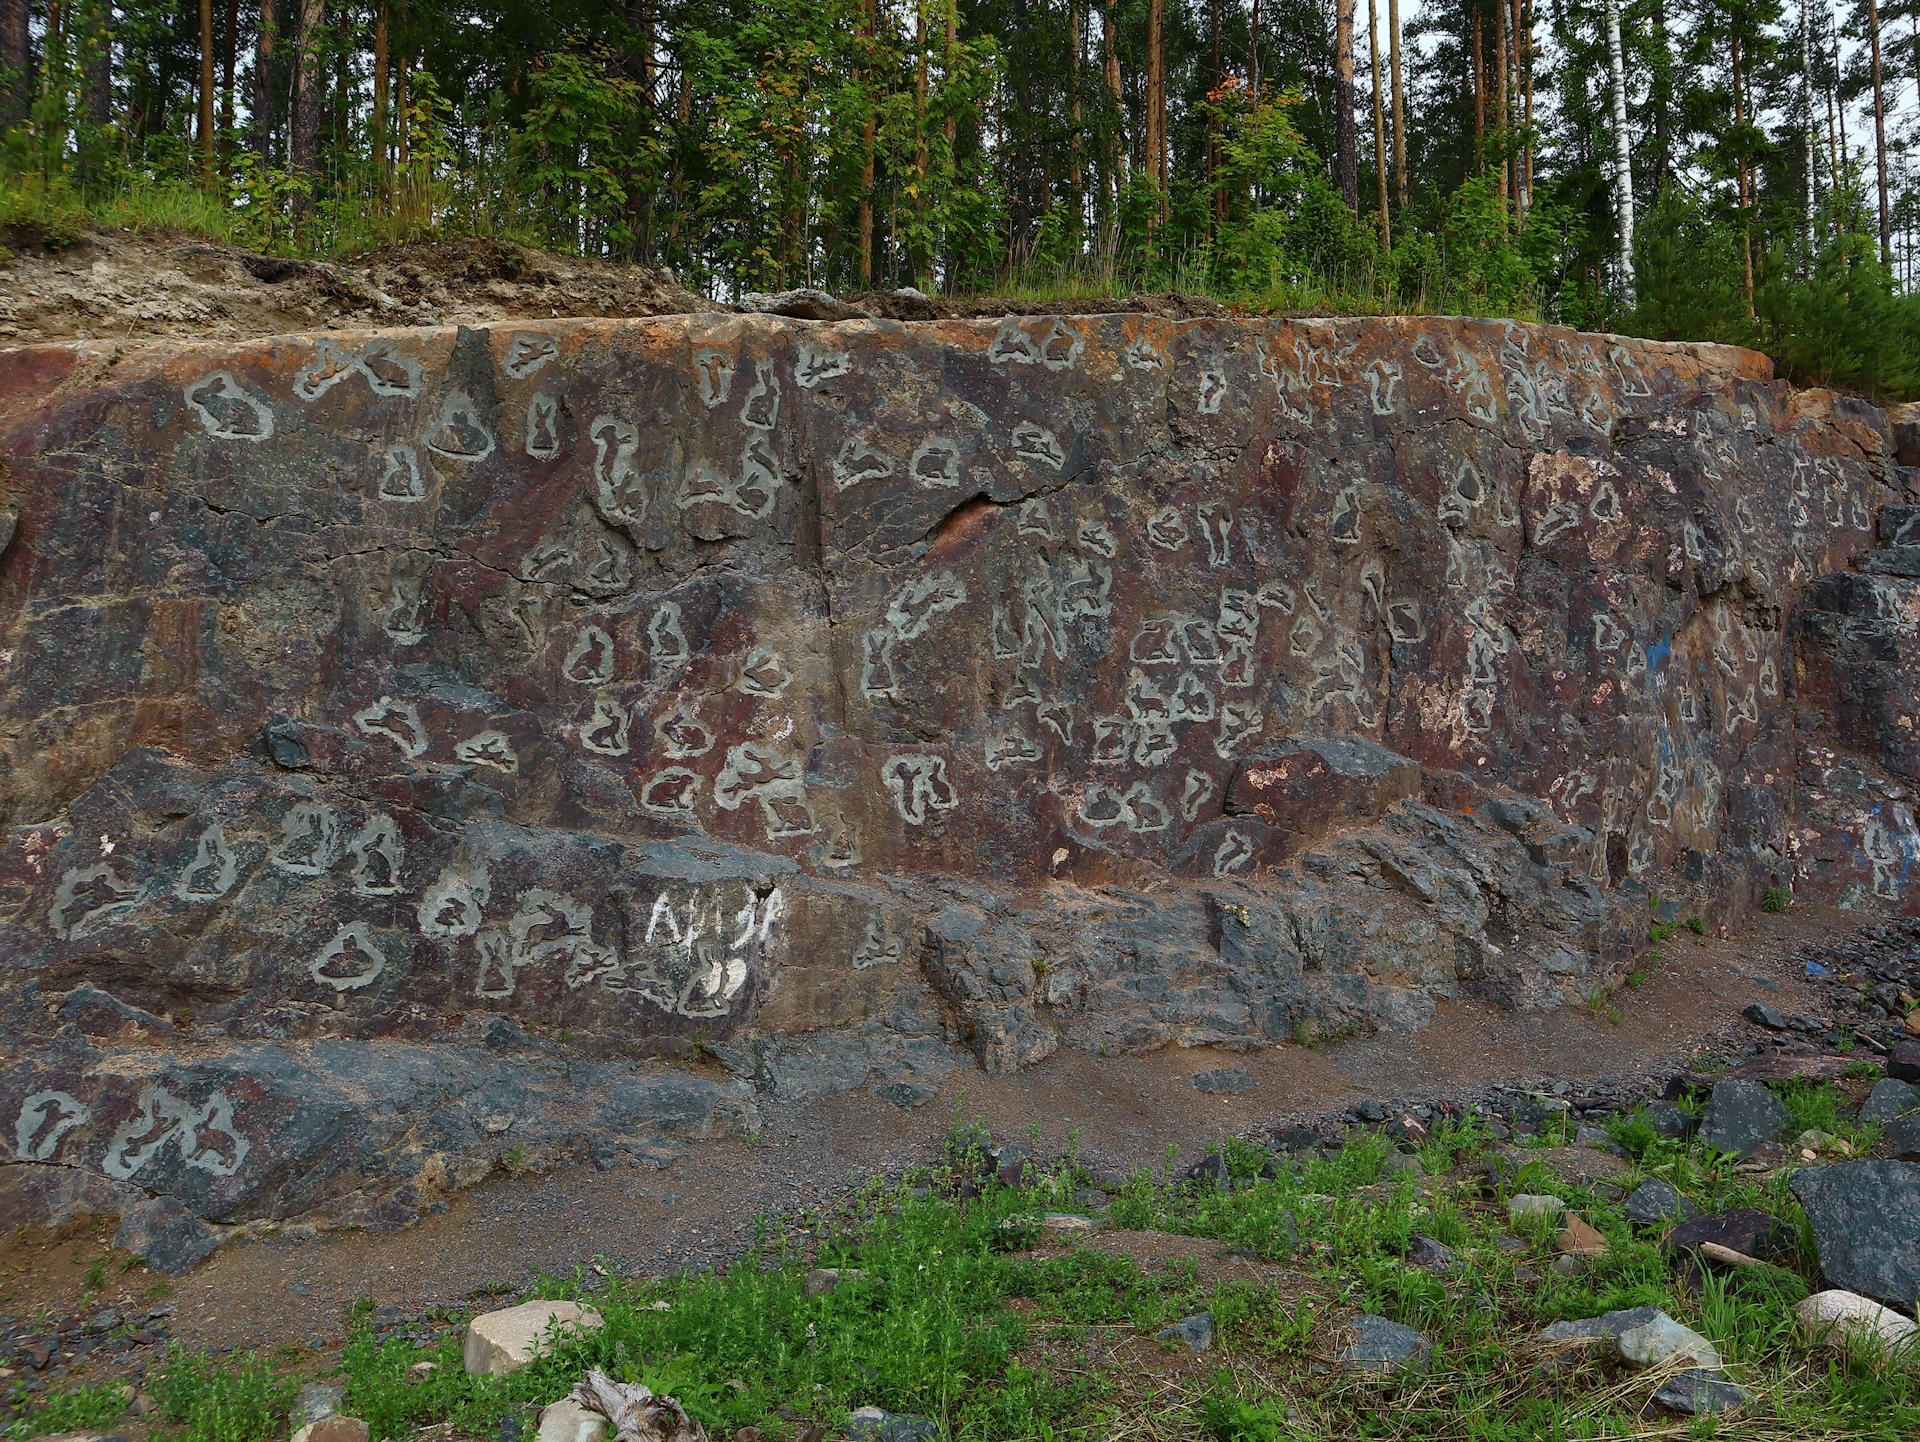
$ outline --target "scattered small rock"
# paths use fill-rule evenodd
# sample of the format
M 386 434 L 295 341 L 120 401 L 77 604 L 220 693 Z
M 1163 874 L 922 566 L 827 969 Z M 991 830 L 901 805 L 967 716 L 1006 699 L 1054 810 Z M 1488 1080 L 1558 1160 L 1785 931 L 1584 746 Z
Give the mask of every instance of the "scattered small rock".
M 1782 1031 L 1788 1029 L 1788 1020 L 1773 1008 L 1763 1003 L 1753 1003 L 1743 1009 L 1742 1014 L 1748 1020 L 1769 1030 Z
M 1656 1311 L 1652 1318 L 1619 1334 L 1618 1345 L 1621 1357 L 1640 1366 L 1654 1366 L 1679 1358 L 1690 1360 L 1699 1367 L 1718 1371 L 1723 1361 L 1713 1343 L 1693 1330 L 1676 1321 L 1662 1311 Z
M 1920 1112 L 1902 1118 L 1889 1126 L 1883 1140 L 1889 1157 L 1896 1160 L 1909 1161 L 1920 1161 Z
M 1667 1222 L 1684 1221 L 1699 1215 L 1699 1209 L 1674 1187 L 1663 1179 L 1655 1178 L 1646 1181 L 1625 1199 L 1624 1209 L 1628 1219 L 1638 1225 L 1649 1226 Z
M 1666 1239 L 1667 1249 L 1676 1252 L 1695 1250 L 1708 1243 L 1763 1260 L 1777 1259 L 1790 1244 L 1786 1229 L 1768 1213 L 1755 1209 L 1736 1209 L 1725 1212 L 1697 1216 L 1675 1227 Z
M 1407 1260 L 1410 1264 L 1436 1272 L 1448 1271 L 1458 1258 L 1455 1251 L 1434 1239 L 1416 1234 L 1410 1239 Z
M 1561 1252 L 1575 1258 L 1590 1258 L 1604 1255 L 1610 1250 L 1606 1238 L 1598 1231 L 1576 1214 L 1568 1213 L 1565 1218 L 1565 1224 L 1557 1239 Z
M 464 1349 L 464 1368 L 469 1375 L 503 1377 L 513 1373 L 533 1359 L 547 1354 L 553 1347 L 556 1335 L 598 1329 L 604 1322 L 597 1310 L 569 1301 L 532 1301 L 474 1317 L 469 1326 Z
M 291 1442 L 370 1442 L 370 1427 L 364 1420 L 340 1415 L 331 1415 L 302 1427 L 294 1433 Z
M 289 1425 L 294 1431 L 339 1413 L 344 1406 L 347 1390 L 344 1384 L 313 1382 L 300 1387 L 289 1413 Z
M 806 320 L 834 322 L 870 318 L 872 313 L 834 297 L 828 293 L 814 288 L 799 288 L 774 294 L 748 292 L 741 297 L 737 307 L 741 312 L 770 314 Z
M 1920 1040 L 1909 1040 L 1896 1043 L 1888 1054 L 1885 1070 L 1886 1077 L 1894 1080 L 1911 1083 L 1920 1083 Z
M 1670 1140 L 1684 1141 L 1690 1138 L 1699 1130 L 1701 1118 L 1666 1101 L 1656 1101 L 1648 1104 L 1642 1115 L 1644 1119 L 1658 1135 Z
M 1336 1360 L 1347 1369 L 1391 1374 L 1405 1368 L 1424 1371 L 1431 1357 L 1432 1345 L 1416 1330 L 1378 1315 L 1364 1314 L 1351 1319 L 1358 1337 L 1336 1355 Z
M 1550 1224 L 1558 1221 L 1565 1210 L 1565 1204 L 1558 1196 L 1539 1194 L 1521 1194 L 1508 1199 L 1507 1208 L 1510 1219 L 1517 1225 L 1523 1221 L 1541 1221 Z
M 1205 1093 L 1239 1094 L 1252 1090 L 1256 1085 L 1254 1078 L 1243 1068 L 1215 1068 L 1195 1073 L 1190 1079 L 1191 1085 L 1196 1089 Z
M 1676 1374 L 1660 1386 L 1652 1395 L 1652 1402 L 1670 1410 L 1690 1415 L 1711 1415 L 1745 1406 L 1752 1398 L 1745 1389 L 1708 1369 L 1686 1369 Z
M 1065 1213 L 1045 1213 L 1042 1218 L 1042 1225 L 1045 1230 L 1063 1233 L 1086 1233 L 1096 1230 L 1098 1224 L 1091 1218 L 1081 1215 Z
M 1210 1313 L 1203 1312 L 1184 1319 L 1154 1333 L 1155 1341 L 1168 1342 L 1184 1342 L 1196 1352 L 1203 1352 L 1210 1349 L 1214 1340 L 1214 1325 Z
M 851 1268 L 815 1268 L 806 1275 L 803 1284 L 803 1294 L 808 1297 L 817 1297 L 834 1291 L 841 1282 L 861 1277 L 864 1272 Z

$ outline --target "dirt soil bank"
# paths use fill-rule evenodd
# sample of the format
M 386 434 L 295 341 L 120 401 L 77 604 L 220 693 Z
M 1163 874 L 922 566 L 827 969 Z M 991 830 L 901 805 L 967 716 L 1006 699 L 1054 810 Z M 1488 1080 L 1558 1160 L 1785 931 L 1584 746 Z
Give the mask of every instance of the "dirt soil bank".
M 828 1203 L 862 1179 L 933 1161 L 954 1118 L 983 1120 L 1000 1139 L 1020 1140 L 1038 1126 L 1037 1156 L 1058 1155 L 1077 1129 L 1080 1156 L 1099 1168 L 1164 1167 L 1170 1145 L 1185 1165 L 1226 1134 L 1263 1135 L 1291 1122 L 1335 1118 L 1358 1103 L 1470 1098 L 1493 1084 L 1631 1090 L 1658 1084 L 1703 1051 L 1776 1041 L 1739 1015 L 1753 1001 L 1845 1027 L 1859 1016 L 1830 1015 L 1831 986 L 1807 979 L 1808 947 L 1842 950 L 1858 917 L 1800 909 L 1790 916 L 1759 916 L 1745 936 L 1697 938 L 1683 930 L 1645 986 L 1615 994 L 1620 1020 L 1586 1009 L 1520 1015 L 1457 1002 L 1415 1035 L 1382 1033 L 1315 1048 L 1288 1045 L 1249 1054 L 1172 1050 L 1143 1057 L 1100 1057 L 1067 1050 L 1015 1077 L 956 1072 L 937 1101 L 908 1113 L 856 1091 L 793 1106 L 762 1105 L 767 1125 L 755 1142 L 696 1143 L 666 1170 L 595 1171 L 589 1163 L 541 1176 L 495 1179 L 455 1198 L 449 1210 L 395 1235 L 285 1236 L 228 1247 L 170 1290 L 122 1256 L 108 1262 L 105 1293 L 83 1293 L 84 1270 L 108 1249 L 92 1232 L 18 1234 L 0 1243 L 0 1304 L 11 1320 L 107 1302 L 146 1303 L 165 1293 L 173 1336 L 190 1348 L 287 1347 L 325 1351 L 342 1341 L 344 1309 L 360 1297 L 410 1317 L 509 1291 L 532 1276 L 600 1265 L 631 1276 L 721 1264 L 752 1239 L 756 1219 Z M 1196 1073 L 1223 1066 L 1244 1067 L 1256 1084 L 1241 1094 L 1202 1094 L 1189 1083 Z

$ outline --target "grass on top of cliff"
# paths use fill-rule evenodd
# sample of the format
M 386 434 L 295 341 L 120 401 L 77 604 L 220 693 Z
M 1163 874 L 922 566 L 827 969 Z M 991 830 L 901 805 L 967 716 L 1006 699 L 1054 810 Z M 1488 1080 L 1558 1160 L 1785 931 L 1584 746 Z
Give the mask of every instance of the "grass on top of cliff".
M 942 1439 L 1214 1438 L 1218 1442 L 1282 1442 L 1289 1438 L 1494 1439 L 1676 1437 L 1900 1439 L 1920 1434 L 1920 1368 L 1812 1358 L 1796 1338 L 1790 1309 L 1818 1274 L 1807 1242 L 1783 1265 L 1709 1276 L 1691 1291 L 1655 1233 L 1631 1226 L 1615 1196 L 1647 1175 L 1664 1177 L 1704 1210 L 1763 1206 L 1803 1239 L 1807 1229 L 1784 1177 L 1740 1171 L 1727 1159 L 1659 1138 L 1631 1116 L 1611 1128 L 1625 1155 L 1613 1186 L 1572 1184 L 1552 1169 L 1570 1153 L 1538 1138 L 1522 1148 L 1500 1146 L 1476 1123 L 1444 1124 L 1414 1153 L 1364 1132 L 1337 1149 L 1276 1158 L 1232 1141 L 1221 1158 L 1232 1190 L 1142 1175 L 1099 1207 L 1070 1161 L 1029 1176 L 1025 1187 L 978 1186 L 971 1157 L 910 1187 L 871 1187 L 841 1209 L 765 1224 L 758 1247 L 725 1273 L 625 1281 L 593 1269 L 539 1286 L 534 1295 L 590 1300 L 606 1325 L 501 1380 L 466 1376 L 459 1325 L 431 1347 L 377 1335 L 371 1316 L 356 1313 L 342 1361 L 350 1410 L 380 1439 L 504 1437 L 503 1419 L 532 1420 L 594 1366 L 675 1396 L 716 1440 L 756 1427 L 771 1439 L 842 1435 L 849 1411 L 868 1405 L 933 1421 Z M 1649 1409 L 1656 1381 L 1594 1353 L 1561 1370 L 1541 1369 L 1537 1334 L 1547 1322 L 1652 1303 L 1713 1341 L 1754 1404 L 1719 1420 L 1678 1418 Z M 188 1438 L 264 1442 L 275 1436 L 273 1379 L 257 1359 L 225 1367 L 177 1354 L 157 1395 Z M 1434 1347 L 1430 1366 L 1385 1377 L 1355 1374 L 1338 1363 L 1358 1314 L 1383 1316 L 1418 1330 Z M 1514 1227 L 1506 1197 L 1554 1193 L 1608 1240 L 1606 1255 L 1569 1266 L 1549 1232 Z M 1797 1089 L 1795 1114 L 1845 1127 L 1837 1088 Z M 25 1438 L 79 1421 L 78 1405 L 44 1404 L 9 1433 Z M 1204 1353 L 1154 1334 L 1205 1310 L 1216 1338 Z M 1434 1273 L 1406 1260 L 1416 1235 L 1454 1250 L 1452 1265 Z M 1106 1213 L 1099 1230 L 1068 1233 L 1046 1218 L 1076 1207 Z M 806 1275 L 814 1267 L 846 1268 L 833 1289 L 808 1296 Z

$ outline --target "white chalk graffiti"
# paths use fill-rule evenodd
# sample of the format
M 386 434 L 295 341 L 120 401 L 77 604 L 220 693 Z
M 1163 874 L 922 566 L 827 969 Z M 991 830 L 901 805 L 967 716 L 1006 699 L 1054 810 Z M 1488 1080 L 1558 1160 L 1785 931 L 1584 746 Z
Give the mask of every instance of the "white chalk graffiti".
M 1394 392 L 1404 379 L 1404 369 L 1396 362 L 1377 358 L 1367 366 L 1364 373 L 1368 385 L 1371 411 L 1376 415 L 1394 415 L 1398 409 Z
M 16 1153 L 22 1160 L 43 1162 L 53 1159 L 65 1135 L 92 1120 L 92 1110 L 70 1094 L 56 1090 L 43 1090 L 26 1096 L 16 1123 Z
M 1165 359 L 1162 353 L 1156 348 L 1149 335 L 1141 335 L 1132 342 L 1125 352 L 1125 361 L 1131 368 L 1145 372 L 1165 371 Z
M 538 393 L 529 400 L 526 418 L 524 450 L 529 457 L 541 461 L 549 461 L 557 457 L 561 448 L 558 401 L 550 395 Z
M 1201 370 L 1198 382 L 1198 408 L 1201 413 L 1210 415 L 1218 413 L 1229 392 L 1228 380 L 1223 368 L 1215 366 Z
M 342 926 L 310 963 L 309 971 L 314 981 L 327 985 L 340 993 L 365 988 L 385 972 L 387 958 L 375 943 L 366 923 L 354 922 Z
M 1022 730 L 1011 727 L 990 737 L 984 749 L 984 760 L 989 769 L 997 772 L 1005 766 L 1036 763 L 1042 759 L 1042 753 L 1036 740 Z
M 1171 551 L 1179 549 L 1187 543 L 1189 535 L 1184 518 L 1176 507 L 1169 505 L 1156 512 L 1148 521 L 1146 531 L 1148 541 L 1157 548 Z
M 1215 793 L 1216 783 L 1211 774 L 1191 769 L 1187 772 L 1183 785 L 1179 806 L 1182 816 L 1190 823 L 1197 820 L 1202 809 Z
M 894 597 L 888 608 L 887 620 L 894 634 L 901 640 L 911 640 L 923 635 L 937 617 L 955 609 L 965 602 L 967 595 L 964 585 L 949 571 L 920 576 L 908 582 Z
M 418 758 L 428 747 L 428 735 L 416 708 L 411 704 L 383 696 L 371 706 L 354 715 L 355 726 L 366 736 L 382 736 L 389 740 L 409 759 Z
M 863 940 L 853 953 L 851 964 L 855 970 L 866 970 L 878 965 L 897 962 L 903 959 L 905 952 L 904 942 L 886 929 L 880 917 L 876 916 L 869 920 Z
M 222 1091 L 214 1091 L 201 1106 L 175 1094 L 165 1084 L 153 1083 L 141 1087 L 136 1114 L 117 1128 L 110 1139 L 101 1166 L 108 1175 L 120 1181 L 130 1180 L 158 1157 L 162 1150 L 172 1144 L 182 1164 L 222 1177 L 234 1176 L 250 1151 L 250 1143 L 235 1127 L 233 1101 Z
M 892 757 L 881 767 L 881 778 L 892 797 L 897 811 L 908 824 L 917 826 L 925 824 L 933 812 L 950 810 L 958 805 L 959 795 L 947 777 L 945 757 L 921 753 L 911 753 Z
M 636 523 L 643 521 L 649 502 L 649 489 L 634 463 L 638 445 L 638 433 L 632 425 L 615 417 L 599 416 L 590 425 L 589 434 L 596 451 L 594 471 L 599 509 L 610 519 Z
M 183 388 L 183 396 L 209 434 L 219 439 L 261 442 L 271 438 L 275 430 L 274 416 L 266 400 L 248 391 L 226 371 L 219 371 L 201 381 L 191 383 Z

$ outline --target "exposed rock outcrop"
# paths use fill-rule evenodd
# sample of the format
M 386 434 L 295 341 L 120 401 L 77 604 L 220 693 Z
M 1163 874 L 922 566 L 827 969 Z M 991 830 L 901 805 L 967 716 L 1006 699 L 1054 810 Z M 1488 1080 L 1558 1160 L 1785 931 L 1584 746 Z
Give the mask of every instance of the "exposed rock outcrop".
M 1729 919 L 1772 883 L 1849 905 L 1909 909 L 1913 580 L 1906 479 L 1880 411 L 1821 393 L 1790 394 L 1756 354 L 1456 319 L 1192 323 L 1141 315 L 916 324 L 713 315 L 498 328 L 349 332 L 216 347 L 45 346 L 0 356 L 0 1009 L 12 1049 L 1 1101 L 22 1163 L 86 1168 L 227 1225 L 323 1210 L 389 1223 L 527 1146 L 571 1156 L 756 1125 L 751 1086 L 783 1098 L 864 1085 L 912 1105 L 959 1063 L 1010 1071 L 1060 1048 L 1253 1047 L 1352 1024 L 1417 1027 L 1450 995 L 1531 1008 L 1575 1002 L 1618 977 L 1644 946 L 1651 891 Z M 661 1071 L 700 1042 L 742 1080 Z

